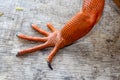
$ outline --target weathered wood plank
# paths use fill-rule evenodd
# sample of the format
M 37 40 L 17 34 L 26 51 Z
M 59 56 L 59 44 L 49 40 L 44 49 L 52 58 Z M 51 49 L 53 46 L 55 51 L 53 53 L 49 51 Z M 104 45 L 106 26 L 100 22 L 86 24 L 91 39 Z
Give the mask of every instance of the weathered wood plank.
M 17 52 L 21 49 L 23 49 L 34 46 L 41 43 L 30 42 L 25 40 L 18 39 L 16 36 L 16 33 L 19 32 L 29 35 L 36 36 L 43 36 L 41 35 L 40 35 L 31 28 L 30 23 L 34 23 L 38 24 L 41 28 L 48 31 L 49 30 L 45 27 L 47 22 L 51 22 L 57 29 L 61 29 L 65 22 L 69 20 L 74 14 L 80 10 L 82 4 L 82 0 L 70 0 L 68 3 L 68 0 L 0 0 L 0 12 L 4 12 L 4 15 L 0 16 L 0 80 L 120 80 L 120 26 L 120 16 L 119 11 L 118 9 L 113 7 L 114 5 L 112 1 L 110 0 L 106 0 L 106 3 L 103 15 L 100 22 L 96 25 L 94 29 L 85 37 L 78 41 L 74 44 L 65 48 L 60 50 L 53 61 L 52 65 L 53 65 L 54 70 L 52 71 L 47 67 L 46 58 L 52 48 L 48 48 L 41 51 L 38 51 L 33 53 L 28 56 L 22 57 L 23 58 L 18 58 L 15 56 Z M 24 9 L 22 11 L 16 10 L 16 7 L 20 7 Z

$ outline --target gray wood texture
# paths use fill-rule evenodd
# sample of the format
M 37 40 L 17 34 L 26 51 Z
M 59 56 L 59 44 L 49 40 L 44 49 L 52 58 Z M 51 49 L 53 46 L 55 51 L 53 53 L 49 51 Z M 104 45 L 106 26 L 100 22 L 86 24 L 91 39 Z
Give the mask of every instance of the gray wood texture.
M 103 15 L 101 19 L 97 25 L 95 25 L 95 26 L 89 34 L 82 38 L 72 45 L 71 45 L 60 50 L 55 57 L 52 64 L 52 65 L 54 69 L 52 72 L 48 67 L 46 61 L 46 59 L 49 53 L 52 49 L 53 48 L 49 48 L 35 52 L 26 56 L 19 58 L 15 56 L 19 50 L 28 48 L 43 43 L 39 43 L 23 40 L 16 37 L 16 33 L 19 32 L 29 35 L 36 36 L 43 36 L 35 32 L 31 27 L 31 23 L 34 23 L 38 25 L 43 29 L 47 31 L 49 31 L 46 26 L 46 23 L 51 22 L 57 29 L 61 29 L 68 20 L 77 12 L 81 9 L 82 4 L 82 0 L 0 0 L 0 12 L 5 14 L 1 16 L 0 17 L 0 80 L 120 80 L 120 11 L 111 0 L 106 0 L 106 3 Z M 22 10 L 16 10 L 16 7 L 24 9 Z

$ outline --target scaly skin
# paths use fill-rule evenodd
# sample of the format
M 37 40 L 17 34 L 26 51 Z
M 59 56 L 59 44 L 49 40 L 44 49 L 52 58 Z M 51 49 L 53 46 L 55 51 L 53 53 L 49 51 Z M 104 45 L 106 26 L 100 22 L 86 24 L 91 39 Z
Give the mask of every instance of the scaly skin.
M 100 18 L 102 14 L 105 2 L 105 0 L 84 0 L 82 8 L 83 9 L 79 12 L 69 20 L 61 30 L 58 30 L 53 27 L 52 24 L 48 23 L 47 26 L 52 32 L 52 33 L 47 32 L 39 28 L 37 25 L 33 24 L 32 23 L 32 28 L 39 32 L 40 33 L 46 36 L 44 37 L 33 37 L 22 34 L 17 34 L 18 37 L 21 38 L 28 40 L 40 42 L 46 42 L 43 44 L 39 45 L 32 48 L 27 49 L 19 51 L 17 55 L 15 56 L 22 56 L 29 53 L 39 50 L 52 46 L 54 46 L 53 50 L 51 52 L 48 56 L 47 59 L 48 65 L 50 69 L 54 69 L 51 67 L 51 63 L 53 58 L 58 51 L 60 49 L 66 46 L 71 44 L 82 37 L 86 35 L 93 27 L 98 21 Z

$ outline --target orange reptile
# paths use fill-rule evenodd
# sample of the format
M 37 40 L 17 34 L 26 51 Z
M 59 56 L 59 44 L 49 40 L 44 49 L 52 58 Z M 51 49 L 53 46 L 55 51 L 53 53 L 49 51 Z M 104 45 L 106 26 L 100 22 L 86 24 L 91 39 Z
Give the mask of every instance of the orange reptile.
M 21 34 L 17 34 L 18 37 L 24 39 L 32 41 L 42 42 L 46 42 L 43 44 L 41 44 L 34 47 L 19 51 L 17 55 L 15 56 L 22 56 L 29 53 L 39 50 L 49 47 L 54 46 L 53 50 L 50 53 L 47 58 L 48 67 L 51 69 L 54 69 L 51 67 L 51 63 L 53 58 L 59 50 L 60 49 L 66 46 L 71 44 L 82 37 L 86 35 L 93 27 L 98 21 L 100 18 L 102 14 L 104 8 L 105 0 L 83 0 L 83 5 L 81 11 L 79 12 L 68 21 L 61 30 L 59 30 L 55 29 L 53 25 L 49 23 L 48 22 L 47 26 L 51 31 L 51 33 L 50 33 L 39 28 L 37 25 L 33 24 L 32 23 L 32 28 L 39 32 L 40 33 L 46 36 L 44 37 L 34 37 L 25 35 L 20 33 Z

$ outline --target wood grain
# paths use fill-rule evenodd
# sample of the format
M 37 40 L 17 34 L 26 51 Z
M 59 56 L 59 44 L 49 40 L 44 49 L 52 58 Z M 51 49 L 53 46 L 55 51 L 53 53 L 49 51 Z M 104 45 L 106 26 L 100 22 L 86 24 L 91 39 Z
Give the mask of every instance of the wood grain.
M 69 46 L 59 51 L 52 63 L 54 69 L 52 72 L 48 67 L 46 61 L 46 59 L 49 53 L 52 48 L 48 48 L 41 51 L 38 51 L 26 56 L 19 58 L 15 56 L 20 49 L 23 49 L 31 47 L 43 43 L 39 43 L 31 42 L 25 40 L 19 39 L 16 37 L 16 33 L 20 32 L 28 35 L 37 36 L 43 36 L 41 35 L 40 35 L 31 28 L 31 23 L 34 23 L 38 25 L 43 29 L 49 31 L 46 27 L 46 23 L 51 22 L 57 29 L 61 29 L 64 24 L 77 12 L 79 11 L 82 5 L 82 0 L 70 0 L 68 3 L 68 0 L 0 0 L 0 12 L 2 12 L 5 14 L 0 17 L 0 80 L 120 80 L 120 26 L 120 15 L 115 9 L 115 8 L 111 6 L 110 1 L 112 4 L 111 0 L 106 0 L 106 3 L 103 15 L 100 22 L 96 25 L 94 29 L 86 36 L 72 45 Z M 25 9 L 21 11 L 16 11 L 16 7 L 21 7 Z

